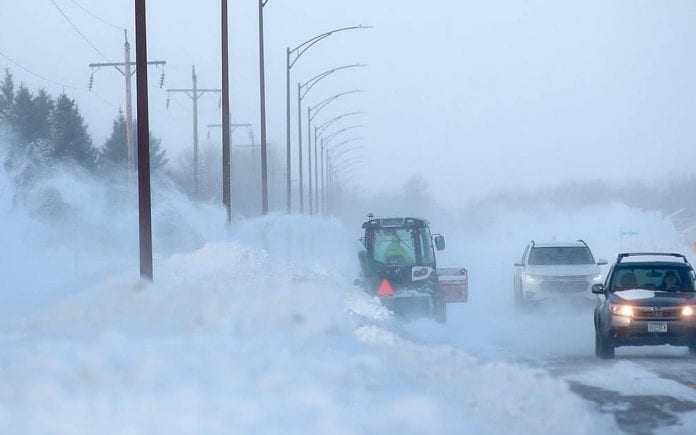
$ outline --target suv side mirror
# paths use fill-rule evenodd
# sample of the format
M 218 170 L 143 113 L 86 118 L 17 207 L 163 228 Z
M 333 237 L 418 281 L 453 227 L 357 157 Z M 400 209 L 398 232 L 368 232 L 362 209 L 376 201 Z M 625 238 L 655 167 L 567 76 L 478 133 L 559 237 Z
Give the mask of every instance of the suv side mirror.
M 435 235 L 434 238 L 435 245 L 437 250 L 441 251 L 445 250 L 446 246 L 444 236 L 440 235 Z
M 592 293 L 595 294 L 605 294 L 605 288 L 603 284 L 594 284 L 592 287 Z
M 603 266 L 608 264 L 608 261 L 605 259 L 600 258 L 599 260 L 598 258 L 597 265 L 599 266 Z

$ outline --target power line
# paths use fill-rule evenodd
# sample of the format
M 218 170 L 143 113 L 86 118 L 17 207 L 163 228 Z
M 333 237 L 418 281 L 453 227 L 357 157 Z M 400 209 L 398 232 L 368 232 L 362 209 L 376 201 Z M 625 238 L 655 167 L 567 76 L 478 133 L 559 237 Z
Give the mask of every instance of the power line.
M 79 89 L 75 86 L 56 81 L 45 77 L 41 75 L 30 70 L 7 55 L 0 51 L 0 56 L 2 57 L 17 67 L 29 74 L 39 79 L 49 83 L 67 88 L 74 89 Z
M 93 18 L 103 23 L 104 24 L 120 31 L 126 28 L 125 27 L 116 25 L 110 22 L 96 14 L 92 12 L 83 5 L 76 0 L 70 0 L 74 5 Z
M 29 69 L 12 58 L 1 51 L 0 52 L 0 57 L 5 59 L 12 64 L 26 73 L 43 81 L 54 85 L 78 91 L 87 92 L 83 89 L 79 87 L 69 84 L 50 79 L 33 71 Z M 105 98 L 95 92 L 88 92 L 88 94 L 92 94 L 94 95 L 105 104 L 115 108 L 119 107 L 109 101 Z
M 105 59 L 108 59 L 106 55 L 93 43 L 80 30 L 69 17 L 60 7 L 54 0 L 49 0 L 75 32 L 97 53 Z

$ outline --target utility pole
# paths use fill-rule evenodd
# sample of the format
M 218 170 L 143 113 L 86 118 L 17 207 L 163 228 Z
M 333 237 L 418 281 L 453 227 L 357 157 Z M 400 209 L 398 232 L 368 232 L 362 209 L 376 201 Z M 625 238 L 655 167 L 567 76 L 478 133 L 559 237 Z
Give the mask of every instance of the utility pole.
M 132 78 L 136 71 L 136 62 L 131 62 L 131 53 L 130 44 L 128 40 L 127 30 L 124 29 L 124 62 L 118 62 L 92 63 L 88 65 L 92 69 L 91 73 L 89 87 L 91 91 L 94 83 L 94 75 L 97 70 L 103 67 L 112 67 L 122 74 L 125 80 L 126 123 L 126 138 L 129 174 L 133 172 L 135 168 L 135 157 L 136 153 L 134 140 L 133 127 L 133 123 L 134 119 L 133 115 L 132 94 Z M 160 67 L 166 65 L 166 61 L 148 61 L 145 65 L 154 65 Z M 160 88 L 164 83 L 164 72 L 163 70 L 160 79 Z
M 138 142 L 138 169 L 139 215 L 140 268 L 141 278 L 153 281 L 152 235 L 151 220 L 150 164 L 149 143 L 149 117 L 148 96 L 146 10 L 145 0 L 135 0 L 136 55 L 137 87 Z
M 267 215 L 269 210 L 268 193 L 268 180 L 267 157 L 267 144 L 266 121 L 266 101 L 265 78 L 265 61 L 264 38 L 264 8 L 269 0 L 258 0 L 259 16 L 259 51 L 260 73 L 260 110 L 261 122 L 260 126 L 261 136 L 261 168 L 262 214 Z
M 199 154 L 198 114 L 198 100 L 204 95 L 208 93 L 221 93 L 222 89 L 199 89 L 195 65 L 192 68 L 192 88 L 188 89 L 168 89 L 167 108 L 169 105 L 169 94 L 174 93 L 184 93 L 191 98 L 193 106 L 193 167 L 194 189 L 194 198 L 198 199 L 199 195 L 199 170 L 198 166 Z
M 228 22 L 228 5 L 227 0 L 221 0 L 221 40 L 222 62 L 222 126 L 223 132 L 222 145 L 222 185 L 223 204 L 226 209 L 227 221 L 228 225 L 231 224 L 231 163 L 230 140 L 230 103 L 229 80 L 229 45 Z

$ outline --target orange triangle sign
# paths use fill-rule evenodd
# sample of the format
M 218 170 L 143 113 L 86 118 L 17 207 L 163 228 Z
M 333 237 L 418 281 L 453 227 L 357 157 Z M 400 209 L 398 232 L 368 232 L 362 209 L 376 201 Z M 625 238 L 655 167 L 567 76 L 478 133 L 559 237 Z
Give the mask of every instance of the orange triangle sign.
M 388 279 L 383 279 L 383 280 L 379 287 L 377 291 L 378 296 L 383 297 L 390 297 L 394 295 L 395 293 L 393 288 L 391 284 Z

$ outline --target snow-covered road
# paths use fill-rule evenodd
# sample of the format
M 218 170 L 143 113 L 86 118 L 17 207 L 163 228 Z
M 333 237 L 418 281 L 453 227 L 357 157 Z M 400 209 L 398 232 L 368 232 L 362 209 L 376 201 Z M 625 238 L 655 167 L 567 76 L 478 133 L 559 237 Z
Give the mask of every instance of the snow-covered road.
M 596 362 L 592 349 L 592 325 L 590 312 L 553 312 L 542 315 L 517 315 L 511 307 L 511 266 L 529 238 L 586 238 L 599 256 L 613 257 L 618 249 L 683 249 L 674 229 L 658 215 L 617 206 L 571 214 L 554 211 L 502 215 L 482 228 L 464 223 L 434 229 L 446 233 L 449 249 L 441 265 L 466 265 L 471 273 L 471 303 L 451 308 L 447 326 L 424 321 L 402 324 L 351 283 L 357 271 L 355 252 L 359 230 L 330 219 L 274 216 L 240 222 L 233 233 L 191 251 L 158 257 L 155 284 L 143 287 L 130 275 L 115 275 L 31 307 L 32 292 L 27 292 L 22 316 L 6 315 L 0 325 L 0 433 L 205 434 L 249 433 L 272 434 L 501 434 L 692 433 L 696 425 L 696 380 L 692 362 L 681 349 L 619 350 L 616 362 Z

